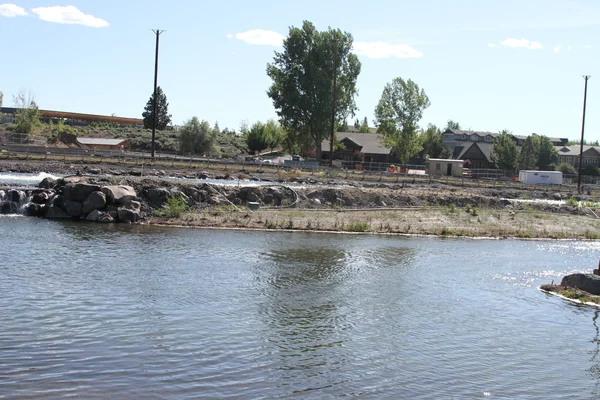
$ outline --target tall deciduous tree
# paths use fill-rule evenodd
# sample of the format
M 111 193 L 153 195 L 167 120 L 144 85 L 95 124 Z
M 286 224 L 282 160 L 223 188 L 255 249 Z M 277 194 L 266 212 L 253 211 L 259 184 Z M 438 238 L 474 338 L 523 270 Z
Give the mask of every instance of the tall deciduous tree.
M 516 169 L 519 155 L 519 151 L 515 142 L 512 138 L 510 131 L 504 130 L 494 139 L 493 150 L 491 157 L 493 162 L 496 166 L 496 168 L 506 171 L 513 171 Z
M 401 163 L 405 164 L 422 149 L 418 135 L 418 124 L 425 109 L 429 107 L 430 102 L 424 90 L 411 80 L 406 81 L 401 78 L 395 78 L 392 82 L 387 84 L 384 89 L 380 100 L 375 109 L 376 123 L 378 127 L 378 132 L 382 134 L 386 143 L 398 157 Z
M 453 130 L 460 130 L 461 128 L 460 124 L 457 122 L 452 120 L 449 120 L 447 121 L 446 130 L 450 129 Z
M 365 117 L 360 127 L 358 132 L 361 133 L 367 133 L 371 132 L 369 130 L 368 121 L 367 117 Z
M 15 114 L 15 121 L 16 123 L 15 132 L 19 133 L 30 134 L 34 132 L 36 128 L 41 125 L 39 108 L 31 92 L 27 94 L 23 91 L 19 91 L 17 94 L 13 95 L 13 102 L 17 110 Z
M 519 161 L 518 166 L 520 170 L 532 170 L 537 168 L 538 161 L 540 148 L 540 140 L 539 136 L 529 135 L 525 140 L 521 149 L 519 157 Z
M 449 158 L 452 154 L 451 150 L 443 141 L 443 132 L 434 125 L 429 124 L 427 128 L 421 131 L 421 141 L 423 149 L 424 156 L 430 158 Z
M 356 55 L 352 52 L 353 38 L 351 34 L 330 28 L 326 31 L 319 32 L 312 23 L 305 21 L 302 28 L 291 27 L 288 36 L 283 42 L 283 52 L 276 52 L 273 62 L 267 65 L 267 74 L 273 81 L 267 93 L 272 100 L 283 127 L 290 133 L 288 140 L 301 141 L 303 145 L 310 141 L 316 150 L 316 159 L 321 160 L 321 142 L 330 135 L 332 113 L 334 109 L 334 123 L 339 124 L 356 110 L 354 98 L 357 94 L 356 81 L 361 69 L 361 65 Z M 334 75 L 336 79 L 335 97 L 333 91 Z
M 195 116 L 189 120 L 181 127 L 179 139 L 180 141 L 180 150 L 184 153 L 190 153 L 211 155 L 215 153 L 215 148 L 216 134 L 207 121 L 201 121 Z
M 249 150 L 259 152 L 269 147 L 270 141 L 265 129 L 265 124 L 258 121 L 253 124 L 247 131 L 245 134 L 245 139 Z
M 157 109 L 156 129 L 160 130 L 164 130 L 171 122 L 172 115 L 168 113 L 168 109 L 169 103 L 167 102 L 167 98 L 159 85 L 156 92 L 157 96 L 156 111 Z M 152 129 L 154 122 L 153 106 L 154 94 L 152 94 L 146 105 L 142 114 L 145 129 Z
M 558 162 L 559 156 L 557 150 L 548 137 L 542 135 L 539 139 L 539 153 L 537 163 L 538 168 L 541 170 L 554 170 L 554 165 Z

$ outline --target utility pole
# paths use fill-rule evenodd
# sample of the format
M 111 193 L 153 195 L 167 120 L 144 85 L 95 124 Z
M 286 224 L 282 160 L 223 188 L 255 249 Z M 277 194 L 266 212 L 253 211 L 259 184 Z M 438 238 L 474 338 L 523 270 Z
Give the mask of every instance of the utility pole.
M 334 167 L 333 166 L 334 150 L 335 125 L 336 103 L 337 81 L 338 65 L 337 43 L 334 39 L 334 66 L 333 87 L 332 104 L 331 127 L 330 143 L 329 164 L 330 168 Z
M 160 34 L 165 31 L 157 29 L 152 31 L 156 34 L 155 66 L 154 81 L 153 109 L 153 115 L 152 138 L 152 147 L 151 156 L 153 160 L 155 156 L 155 136 L 157 121 L 157 92 L 158 70 L 159 41 Z
M 580 147 L 579 165 L 578 174 L 578 193 L 580 194 L 582 193 L 581 188 L 581 175 L 583 159 L 583 147 L 584 139 L 585 119 L 586 111 L 587 89 L 587 85 L 590 75 L 584 75 L 585 84 L 584 89 L 583 115 L 582 122 L 581 138 Z

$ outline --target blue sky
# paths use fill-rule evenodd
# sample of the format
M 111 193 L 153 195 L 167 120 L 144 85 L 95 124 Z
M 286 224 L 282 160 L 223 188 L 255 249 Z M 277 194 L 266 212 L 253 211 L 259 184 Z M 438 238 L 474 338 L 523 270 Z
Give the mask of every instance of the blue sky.
M 356 51 L 363 65 L 358 81 L 357 117 L 373 120 L 373 112 L 385 84 L 397 77 L 414 80 L 429 96 L 431 104 L 420 124 L 444 125 L 449 118 L 458 121 L 466 129 L 493 131 L 507 129 L 524 136 L 533 133 L 576 139 L 580 137 L 584 81 L 581 75 L 589 73 L 586 139 L 600 139 L 600 122 L 597 111 L 600 95 L 600 2 L 596 0 L 474 0 L 370 1 L 229 1 L 225 2 L 132 0 L 76 1 L 16 0 L 0 4 L 0 36 L 3 40 L 0 68 L 0 90 L 4 91 L 5 106 L 10 106 L 12 95 L 20 90 L 31 91 L 41 108 L 139 118 L 152 91 L 154 67 L 154 27 L 167 30 L 161 37 L 159 81 L 168 98 L 175 123 L 180 124 L 194 115 L 225 127 L 238 129 L 242 121 L 264 120 L 277 116 L 266 93 L 270 81 L 264 71 L 290 26 L 299 26 L 307 19 L 323 30 L 329 26 L 353 33 Z

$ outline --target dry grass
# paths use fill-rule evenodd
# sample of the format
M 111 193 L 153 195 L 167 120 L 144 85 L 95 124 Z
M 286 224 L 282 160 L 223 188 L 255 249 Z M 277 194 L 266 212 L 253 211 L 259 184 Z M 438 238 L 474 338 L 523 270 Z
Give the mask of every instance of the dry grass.
M 350 211 L 320 210 L 261 210 L 254 212 L 227 211 L 219 213 L 203 212 L 185 215 L 183 219 L 175 219 L 167 221 L 160 219 L 149 221 L 154 223 L 203 227 L 245 228 L 281 230 L 299 230 L 353 232 L 366 232 L 384 234 L 404 234 L 506 238 L 511 237 L 528 238 L 579 239 L 594 239 L 600 237 L 600 220 L 594 220 L 586 216 L 543 213 L 534 215 L 530 213 L 517 213 L 513 215 L 504 211 L 480 209 L 476 215 L 459 210 L 449 213 L 447 209 L 430 207 L 411 210 L 372 210 Z

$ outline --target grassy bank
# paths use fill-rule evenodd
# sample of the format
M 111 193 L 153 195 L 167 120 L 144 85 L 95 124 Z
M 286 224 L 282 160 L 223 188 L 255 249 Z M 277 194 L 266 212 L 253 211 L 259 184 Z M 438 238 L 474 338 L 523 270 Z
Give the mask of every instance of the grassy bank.
M 464 209 L 431 207 L 416 208 L 397 210 L 360 210 L 348 211 L 288 209 L 284 210 L 267 210 L 252 212 L 224 208 L 192 213 L 183 213 L 177 218 L 152 217 L 148 220 L 149 224 L 195 227 L 209 227 L 247 229 L 312 231 L 387 234 L 432 235 L 448 237 L 531 238 L 560 239 L 600 239 L 600 221 L 579 215 L 566 215 L 538 212 L 521 212 L 481 209 L 468 212 Z
M 549 284 L 540 286 L 540 290 L 576 303 L 590 305 L 600 307 L 600 296 L 597 296 L 576 288 L 565 287 L 560 285 Z

